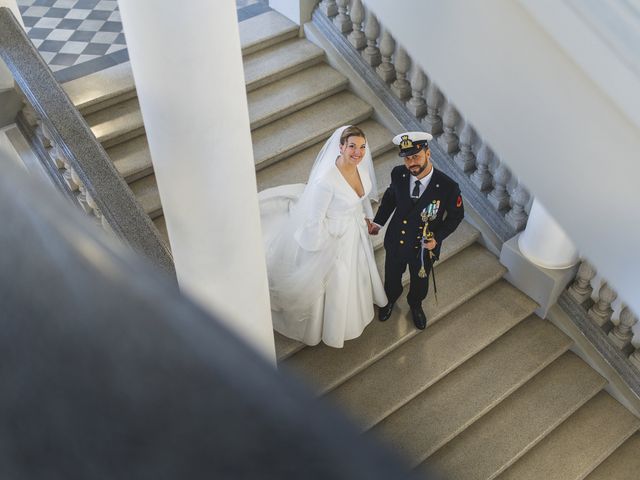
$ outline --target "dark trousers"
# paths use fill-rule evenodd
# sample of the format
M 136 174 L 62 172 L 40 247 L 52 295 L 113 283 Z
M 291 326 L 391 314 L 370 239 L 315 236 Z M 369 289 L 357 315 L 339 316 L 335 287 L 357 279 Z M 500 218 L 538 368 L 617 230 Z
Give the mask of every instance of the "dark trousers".
M 420 278 L 418 274 L 421 267 L 420 257 L 405 259 L 407 258 L 399 258 L 387 252 L 385 262 L 385 290 L 389 303 L 394 303 L 399 298 L 403 291 L 402 280 L 402 276 L 408 265 L 410 273 L 410 285 L 407 297 L 408 304 L 412 307 L 418 307 L 426 297 L 428 292 L 428 281 L 430 269 L 430 264 L 427 257 L 428 253 L 425 250 L 425 269 L 428 275 L 424 278 Z

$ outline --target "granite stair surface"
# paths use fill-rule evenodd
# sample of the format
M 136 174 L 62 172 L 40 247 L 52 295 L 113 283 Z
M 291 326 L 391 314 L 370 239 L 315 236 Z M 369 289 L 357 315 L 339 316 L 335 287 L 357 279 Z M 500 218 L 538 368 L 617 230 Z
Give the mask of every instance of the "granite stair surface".
M 572 352 L 573 342 L 552 324 L 533 314 L 538 305 L 502 278 L 505 270 L 496 257 L 480 244 L 480 232 L 466 221 L 443 243 L 440 261 L 434 267 L 438 288 L 437 301 L 432 290 L 423 305 L 428 318 L 427 330 L 419 331 L 413 325 L 405 298 L 400 298 L 388 322 L 373 321 L 359 338 L 347 342 L 341 350 L 321 345 L 311 347 L 275 334 L 279 367 L 299 377 L 317 393 L 347 412 L 362 431 L 395 449 L 411 469 L 436 468 L 445 479 L 639 479 L 640 464 L 640 421 L 605 391 L 606 381 Z M 299 27 L 272 10 L 239 23 L 258 189 L 305 181 L 321 145 L 336 127 L 355 123 L 364 129 L 374 161 L 380 196 L 388 183 L 390 171 L 400 163 L 390 140 L 394 133 L 378 121 L 373 108 L 350 90 L 348 78 L 327 64 L 324 51 L 299 35 Z M 167 243 L 168 235 L 130 66 L 123 64 L 63 85 L 67 92 Z M 372 240 L 379 271 L 384 272 L 383 232 Z

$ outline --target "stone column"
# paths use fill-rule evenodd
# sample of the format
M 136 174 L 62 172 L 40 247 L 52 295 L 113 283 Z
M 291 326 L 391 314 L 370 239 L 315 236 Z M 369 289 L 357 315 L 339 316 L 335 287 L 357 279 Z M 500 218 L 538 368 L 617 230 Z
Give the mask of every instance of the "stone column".
M 257 197 L 256 181 L 235 1 L 192 0 L 186 10 L 181 3 L 170 0 L 120 0 L 119 4 L 130 57 L 180 286 L 183 292 L 196 298 L 205 307 L 215 312 L 234 331 L 270 359 L 276 359 Z M 207 28 L 193 28 L 206 23 Z
M 313 10 L 318 2 L 318 0 L 269 0 L 269 7 L 277 11 L 299 25 L 301 25 L 311 20 L 311 17 Z
M 529 215 L 526 228 L 519 237 L 518 244 L 521 251 L 528 259 L 537 265 L 550 269 L 561 269 L 574 266 L 578 261 L 578 252 L 574 244 L 554 218 L 550 215 L 538 200 L 534 199 Z
M 503 246 L 500 257 L 501 263 L 507 267 L 509 271 L 505 278 L 536 301 L 541 306 L 535 311 L 540 317 L 546 317 L 548 311 L 568 284 L 574 278 L 577 269 L 578 255 L 576 248 L 557 222 L 551 217 L 538 200 L 534 199 L 525 230 L 508 241 Z
M 0 58 L 0 128 L 15 121 L 15 117 L 20 108 L 21 104 L 14 86 L 14 80 L 12 75 L 4 63 Z M 0 7 L 6 7 L 10 9 L 20 24 L 24 27 L 23 21 L 17 5 L 16 0 L 0 0 Z

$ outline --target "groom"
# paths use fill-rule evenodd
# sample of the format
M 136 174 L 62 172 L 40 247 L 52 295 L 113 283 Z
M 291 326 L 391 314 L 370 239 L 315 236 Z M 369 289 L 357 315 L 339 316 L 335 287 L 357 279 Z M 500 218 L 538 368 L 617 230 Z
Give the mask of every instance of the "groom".
M 391 183 L 385 192 L 377 213 L 369 229 L 369 234 L 376 235 L 393 213 L 384 241 L 386 253 L 385 268 L 385 290 L 389 303 L 379 309 L 379 319 L 384 322 L 390 317 L 394 304 L 403 292 L 402 276 L 408 265 L 410 273 L 410 285 L 407 297 L 415 327 L 425 329 L 427 320 L 421 305 L 427 294 L 431 262 L 438 259 L 443 240 L 455 230 L 464 217 L 464 208 L 458 184 L 442 172 L 434 168 L 430 160 L 431 153 L 428 143 L 433 137 L 426 132 L 406 132 L 393 137 L 393 143 L 399 147 L 399 156 L 404 158 L 404 166 L 396 166 L 391 173 Z M 433 235 L 424 236 L 429 230 Z

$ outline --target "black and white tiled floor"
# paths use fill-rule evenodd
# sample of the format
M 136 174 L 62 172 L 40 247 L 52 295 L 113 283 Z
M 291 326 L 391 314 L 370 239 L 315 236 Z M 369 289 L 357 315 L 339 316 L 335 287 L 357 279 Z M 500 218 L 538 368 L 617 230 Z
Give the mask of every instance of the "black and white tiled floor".
M 59 81 L 66 82 L 129 60 L 117 0 L 16 0 L 28 35 Z M 236 0 L 239 21 L 255 16 L 269 9 L 265 0 Z

